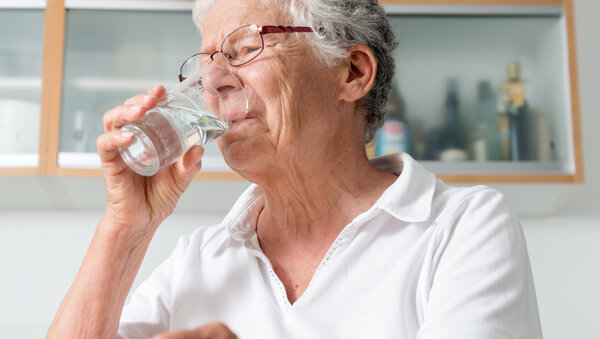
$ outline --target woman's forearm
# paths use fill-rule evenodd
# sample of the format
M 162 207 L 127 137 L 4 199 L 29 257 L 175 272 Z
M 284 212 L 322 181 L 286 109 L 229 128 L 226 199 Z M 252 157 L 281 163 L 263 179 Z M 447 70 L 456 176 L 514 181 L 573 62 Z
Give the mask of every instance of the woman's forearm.
M 124 303 L 154 233 L 156 227 L 149 227 L 144 231 L 133 231 L 127 228 L 115 227 L 110 220 L 103 219 L 99 224 L 93 237 L 85 257 L 72 285 L 60 306 L 48 331 L 47 338 L 114 338 L 118 329 L 119 320 Z

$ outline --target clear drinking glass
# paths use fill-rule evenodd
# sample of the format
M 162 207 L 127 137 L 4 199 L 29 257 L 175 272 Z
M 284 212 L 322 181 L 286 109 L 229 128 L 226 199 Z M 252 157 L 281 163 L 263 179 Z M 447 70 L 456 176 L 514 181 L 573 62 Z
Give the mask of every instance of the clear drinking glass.
M 134 136 L 133 142 L 127 146 L 119 147 L 119 151 L 124 162 L 133 170 L 140 175 L 149 176 L 154 175 L 162 168 L 175 162 L 190 148 L 195 145 L 203 145 L 213 140 L 227 132 L 229 123 L 244 119 L 248 111 L 248 101 L 242 85 L 234 75 L 224 68 L 209 64 L 198 71 L 173 88 L 169 90 L 165 98 L 159 102 L 157 106 L 150 110 L 141 118 L 122 127 L 121 130 L 133 132 Z

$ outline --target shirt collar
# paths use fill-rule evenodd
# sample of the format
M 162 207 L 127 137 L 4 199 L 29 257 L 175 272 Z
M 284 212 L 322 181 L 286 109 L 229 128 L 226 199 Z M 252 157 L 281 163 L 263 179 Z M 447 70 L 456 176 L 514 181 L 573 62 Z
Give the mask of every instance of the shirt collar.
M 430 214 L 436 182 L 435 175 L 423 168 L 420 164 L 407 154 L 399 153 L 383 157 L 376 158 L 371 161 L 374 166 L 398 175 L 398 179 L 385 191 L 372 208 L 378 208 L 387 212 L 397 219 L 409 222 L 419 222 L 427 220 Z M 232 237 L 238 240 L 246 239 L 254 234 L 258 216 L 264 205 L 263 191 L 260 186 L 252 184 L 238 199 L 222 222 L 227 228 Z
M 432 202 L 436 184 L 436 180 L 435 175 L 424 168 L 408 154 L 404 153 L 398 153 L 392 155 L 376 158 L 372 160 L 372 164 L 377 167 L 399 175 L 398 179 L 383 193 L 379 200 L 375 203 L 374 207 L 380 208 L 393 216 L 397 219 L 409 222 L 421 222 L 427 220 L 431 212 Z
M 224 224 L 233 238 L 238 240 L 242 240 L 248 238 L 255 232 L 257 220 L 260 212 L 264 206 L 264 202 L 263 191 L 261 187 L 253 183 L 238 199 L 224 219 L 222 224 Z

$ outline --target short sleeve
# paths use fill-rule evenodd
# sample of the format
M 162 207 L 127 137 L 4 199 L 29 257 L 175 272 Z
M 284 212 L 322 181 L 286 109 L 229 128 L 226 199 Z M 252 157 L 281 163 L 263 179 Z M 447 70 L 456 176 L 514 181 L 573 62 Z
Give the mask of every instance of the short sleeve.
M 125 338 L 129 339 L 144 338 L 148 338 L 159 332 L 167 331 L 169 328 L 169 322 L 171 311 L 175 281 L 179 267 L 184 260 L 184 255 L 189 244 L 189 237 L 181 237 L 175 249 L 169 257 L 155 269 L 151 275 L 142 283 L 131 296 L 130 300 L 124 307 L 121 317 L 117 338 Z
M 509 208 L 502 195 L 496 191 L 488 188 L 477 188 L 454 204 L 442 219 L 436 239 L 436 248 L 432 266 L 436 267 L 432 273 L 430 290 L 423 311 L 423 322 L 418 334 L 418 339 L 447 339 L 451 338 L 472 339 L 520 338 L 533 339 L 542 337 L 534 285 L 524 236 L 519 221 Z

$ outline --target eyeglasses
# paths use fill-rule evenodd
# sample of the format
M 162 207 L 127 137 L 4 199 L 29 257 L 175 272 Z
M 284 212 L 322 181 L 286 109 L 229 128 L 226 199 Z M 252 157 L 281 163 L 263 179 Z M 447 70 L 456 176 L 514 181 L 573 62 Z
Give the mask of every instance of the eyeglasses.
M 200 68 L 211 62 L 216 54 L 221 53 L 229 65 L 237 67 L 248 63 L 256 58 L 264 49 L 264 44 L 263 35 L 274 33 L 294 33 L 313 32 L 313 28 L 298 26 L 260 26 L 253 24 L 244 26 L 238 28 L 229 34 L 223 41 L 220 50 L 210 53 L 197 53 L 186 59 L 180 68 L 179 80 L 183 81 Z

